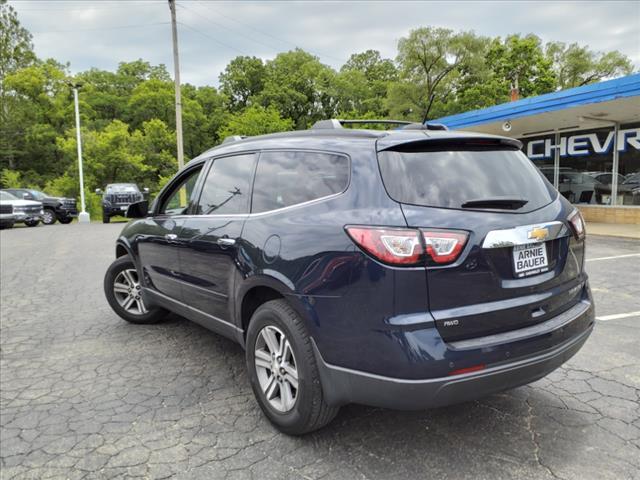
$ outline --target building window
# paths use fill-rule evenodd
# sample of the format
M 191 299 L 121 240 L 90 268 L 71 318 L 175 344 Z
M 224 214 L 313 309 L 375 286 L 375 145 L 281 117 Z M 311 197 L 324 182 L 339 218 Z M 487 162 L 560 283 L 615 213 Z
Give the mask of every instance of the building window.
M 622 205 L 640 205 L 640 125 L 635 125 L 624 125 L 619 128 L 617 149 L 619 154 L 618 172 L 613 172 L 614 129 L 610 127 L 592 130 L 575 131 L 562 134 L 557 143 L 554 135 L 524 139 L 524 149 L 530 159 L 536 164 L 549 180 L 553 182 L 555 151 L 559 150 L 558 191 L 573 203 L 579 204 Z M 617 197 L 614 202 L 612 195 L 614 175 L 617 180 Z

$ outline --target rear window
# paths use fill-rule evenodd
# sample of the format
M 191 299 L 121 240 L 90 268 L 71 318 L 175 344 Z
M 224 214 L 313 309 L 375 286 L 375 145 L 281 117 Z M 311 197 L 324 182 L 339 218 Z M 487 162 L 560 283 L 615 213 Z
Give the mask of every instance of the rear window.
M 495 149 L 487 150 L 476 149 L 460 150 L 445 149 L 424 151 L 383 151 L 378 154 L 381 173 L 385 187 L 389 195 L 398 202 L 423 206 L 454 208 L 460 208 L 469 202 L 500 198 L 505 199 L 510 198 L 527 200 L 520 208 L 509 208 L 513 211 L 525 212 L 537 209 L 551 202 L 554 197 L 536 168 L 526 156 L 518 150 Z
M 349 159 L 345 156 L 327 153 L 299 151 L 265 151 L 260 154 L 253 190 L 252 212 L 256 213 L 274 210 L 318 199 L 335 194 L 340 193 L 346 189 L 349 181 Z

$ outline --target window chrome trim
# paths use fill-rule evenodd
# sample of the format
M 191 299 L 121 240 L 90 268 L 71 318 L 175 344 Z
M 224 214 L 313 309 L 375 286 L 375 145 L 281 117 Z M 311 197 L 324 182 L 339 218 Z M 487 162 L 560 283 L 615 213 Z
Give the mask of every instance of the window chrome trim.
M 519 226 L 507 229 L 495 230 L 488 232 L 481 247 L 487 249 L 500 248 L 537 243 L 541 243 L 547 241 L 572 235 L 566 224 L 560 221 L 553 221 L 551 222 Z M 538 239 L 530 235 L 535 230 L 544 230 L 546 229 L 548 233 L 546 237 Z
M 226 218 L 224 217 L 237 218 L 244 217 L 248 219 L 251 218 L 263 216 L 281 212 L 300 207 L 302 207 L 321 202 L 343 195 L 347 190 L 340 192 L 315 199 L 293 205 L 288 206 L 262 212 L 238 214 L 214 214 L 190 215 L 189 218 Z

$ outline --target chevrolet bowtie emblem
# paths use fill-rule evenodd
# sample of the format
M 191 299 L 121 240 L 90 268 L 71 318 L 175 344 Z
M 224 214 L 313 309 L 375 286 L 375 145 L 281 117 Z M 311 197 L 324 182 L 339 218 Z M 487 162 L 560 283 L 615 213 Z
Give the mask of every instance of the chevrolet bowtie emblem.
M 549 231 L 547 227 L 534 227 L 533 229 L 528 232 L 528 238 L 530 239 L 534 239 L 539 242 L 543 241 L 547 239 L 549 235 Z

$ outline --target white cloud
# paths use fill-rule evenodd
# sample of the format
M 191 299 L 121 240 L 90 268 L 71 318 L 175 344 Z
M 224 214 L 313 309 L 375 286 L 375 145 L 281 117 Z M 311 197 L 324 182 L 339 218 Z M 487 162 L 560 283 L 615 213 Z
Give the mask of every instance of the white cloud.
M 640 2 L 546 2 L 542 1 L 486 2 L 470 1 L 440 2 L 215 2 L 178 0 L 179 38 L 183 81 L 198 84 L 217 84 L 217 77 L 228 61 L 241 53 L 271 59 L 279 52 L 298 46 L 319 56 L 323 62 L 337 68 L 353 53 L 370 48 L 378 49 L 387 57 L 395 57 L 397 40 L 414 28 L 427 25 L 441 26 L 457 30 L 471 30 L 486 36 L 505 36 L 511 33 L 535 33 L 545 41 L 554 40 L 588 45 L 595 50 L 621 50 L 640 67 Z M 33 34 L 37 55 L 70 63 L 73 73 L 93 67 L 112 69 L 120 62 L 142 58 L 153 63 L 165 63 L 172 72 L 170 17 L 166 0 L 128 1 L 11 1 L 21 21 Z

